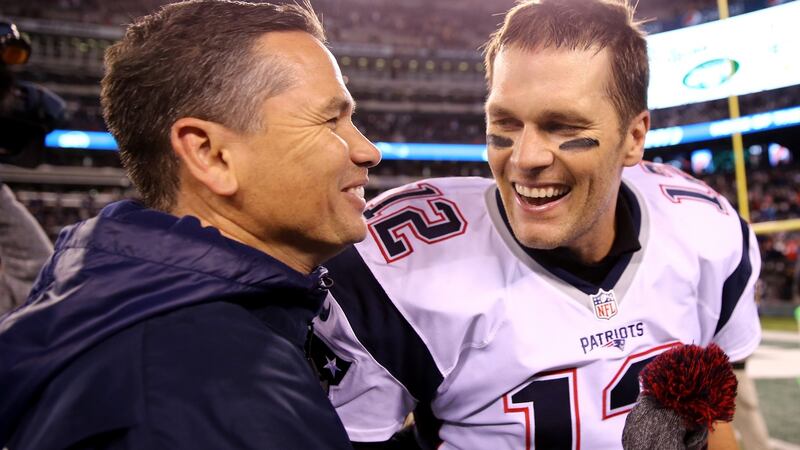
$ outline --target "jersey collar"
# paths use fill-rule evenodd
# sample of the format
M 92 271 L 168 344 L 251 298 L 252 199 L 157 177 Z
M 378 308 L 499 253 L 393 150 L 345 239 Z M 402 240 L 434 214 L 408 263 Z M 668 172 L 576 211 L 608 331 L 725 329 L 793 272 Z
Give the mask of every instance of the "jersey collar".
M 586 295 L 593 295 L 600 289 L 608 290 L 612 289 L 625 290 L 620 284 L 621 278 L 625 281 L 622 285 L 627 285 L 640 260 L 643 246 L 641 242 L 646 241 L 646 220 L 637 195 L 632 188 L 623 182 L 618 196 L 616 221 L 617 231 L 612 248 L 607 256 L 597 264 L 589 265 L 578 262 L 566 249 L 544 250 L 531 249 L 522 245 L 513 234 L 496 187 L 487 192 L 487 204 L 496 228 L 514 253 L 534 270 L 541 273 L 540 269 L 544 269 L 550 277 L 556 278 L 559 282 L 579 291 Z

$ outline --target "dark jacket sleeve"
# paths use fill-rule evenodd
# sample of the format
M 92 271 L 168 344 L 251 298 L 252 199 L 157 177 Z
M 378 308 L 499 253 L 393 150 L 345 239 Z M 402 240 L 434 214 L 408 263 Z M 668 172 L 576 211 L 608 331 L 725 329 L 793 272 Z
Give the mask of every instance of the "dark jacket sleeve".
M 287 449 L 350 449 L 345 431 L 306 360 L 302 350 L 270 329 L 246 310 L 236 305 L 223 303 L 192 308 L 190 312 L 173 314 L 148 324 L 145 369 L 149 426 L 166 448 L 179 448 L 183 442 L 191 443 L 186 448 Z
M 137 325 L 84 354 L 48 388 L 49 392 L 25 422 L 26 432 L 16 436 L 16 448 L 59 449 L 67 448 L 120 449 L 330 449 L 351 449 L 346 433 L 304 357 L 302 350 L 276 334 L 243 308 L 229 303 L 211 303 L 177 311 Z

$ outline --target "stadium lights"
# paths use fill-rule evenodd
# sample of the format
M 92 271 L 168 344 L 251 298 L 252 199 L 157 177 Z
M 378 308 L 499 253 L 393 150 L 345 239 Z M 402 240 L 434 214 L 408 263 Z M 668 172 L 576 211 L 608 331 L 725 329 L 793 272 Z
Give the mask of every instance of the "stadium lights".
M 800 125 L 800 106 L 745 116 L 738 118 L 651 130 L 647 135 L 645 147 L 649 149 L 718 139 L 728 137 L 736 132 L 746 134 Z M 487 161 L 486 145 L 478 144 L 399 143 L 386 142 L 377 142 L 376 146 L 381 150 L 384 160 L 476 161 Z M 70 130 L 55 130 L 47 135 L 45 145 L 52 148 L 102 150 L 117 150 L 117 146 L 112 136 L 106 132 Z

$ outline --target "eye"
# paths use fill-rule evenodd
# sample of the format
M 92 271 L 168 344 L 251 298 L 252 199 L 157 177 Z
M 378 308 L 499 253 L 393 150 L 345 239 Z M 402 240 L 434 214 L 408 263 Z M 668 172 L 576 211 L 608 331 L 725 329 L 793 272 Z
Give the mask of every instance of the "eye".
M 507 117 L 505 118 L 501 118 L 491 121 L 492 125 L 499 128 L 503 130 L 510 131 L 518 129 L 523 126 L 522 122 L 516 119 Z
M 335 129 L 337 126 L 339 121 L 339 117 L 333 117 L 325 122 L 325 125 L 332 129 Z
M 584 130 L 586 128 L 566 123 L 559 123 L 555 122 L 553 123 L 549 123 L 544 126 L 543 129 L 548 132 L 561 134 L 568 135 L 573 135 L 578 133 Z

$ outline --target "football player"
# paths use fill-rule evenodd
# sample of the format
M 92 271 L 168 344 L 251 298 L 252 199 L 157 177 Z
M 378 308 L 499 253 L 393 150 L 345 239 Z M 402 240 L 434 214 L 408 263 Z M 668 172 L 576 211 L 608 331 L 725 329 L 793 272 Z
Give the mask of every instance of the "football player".
M 757 346 L 761 336 L 753 292 L 761 264 L 754 234 L 728 201 L 701 182 L 668 165 L 641 161 L 650 119 L 646 98 L 649 72 L 646 40 L 633 19 L 633 9 L 623 0 L 544 0 L 523 2 L 511 9 L 484 49 L 489 93 L 486 104 L 488 160 L 495 179 L 451 178 L 422 181 L 392 190 L 371 201 L 366 211 L 370 236 L 327 264 L 335 284 L 317 322 L 316 364 L 328 383 L 329 394 L 353 442 L 387 442 L 402 428 L 407 413 L 415 412 L 414 436 L 423 448 L 458 449 L 619 449 L 626 415 L 635 404 L 639 390 L 638 373 L 653 358 L 677 344 L 719 345 L 732 361 L 744 360 Z M 729 425 L 718 424 L 710 442 L 713 449 L 736 445 Z

